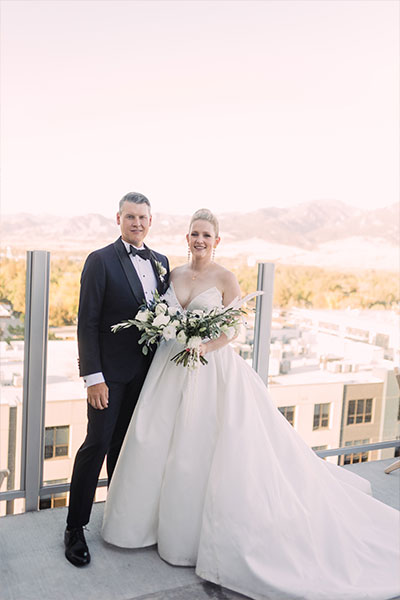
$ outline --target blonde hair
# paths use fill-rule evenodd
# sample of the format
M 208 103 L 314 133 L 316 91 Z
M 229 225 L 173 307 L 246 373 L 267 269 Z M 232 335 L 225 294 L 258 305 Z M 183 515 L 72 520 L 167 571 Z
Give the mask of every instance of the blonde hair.
M 194 213 L 190 221 L 189 232 L 191 228 L 193 223 L 198 220 L 203 220 L 207 221 L 212 224 L 214 228 L 215 234 L 217 238 L 219 235 L 219 222 L 215 216 L 210 210 L 205 208 L 201 208 Z

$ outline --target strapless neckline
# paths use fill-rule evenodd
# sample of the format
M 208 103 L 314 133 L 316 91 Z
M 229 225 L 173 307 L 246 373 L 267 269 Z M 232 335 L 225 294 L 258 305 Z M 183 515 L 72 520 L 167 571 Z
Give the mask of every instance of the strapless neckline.
M 208 288 L 199 293 L 195 296 L 188 302 L 186 306 L 183 306 L 179 300 L 176 293 L 175 288 L 172 282 L 170 282 L 170 286 L 172 289 L 176 299 L 181 309 L 185 311 L 188 310 L 191 304 L 200 297 L 206 293 L 212 290 L 216 290 L 220 296 L 222 301 L 222 294 L 220 290 L 215 286 L 211 286 Z

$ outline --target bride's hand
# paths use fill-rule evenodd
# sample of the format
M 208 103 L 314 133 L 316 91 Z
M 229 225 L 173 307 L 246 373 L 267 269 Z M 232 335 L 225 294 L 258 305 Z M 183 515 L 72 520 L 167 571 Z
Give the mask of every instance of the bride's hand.
M 210 340 L 206 342 L 201 343 L 199 347 L 199 355 L 203 356 L 208 353 L 212 352 L 217 351 L 227 345 L 231 341 L 237 337 L 229 338 L 223 332 L 219 338 Z
M 209 352 L 208 344 L 206 343 L 201 343 L 199 347 L 199 354 L 202 356 Z

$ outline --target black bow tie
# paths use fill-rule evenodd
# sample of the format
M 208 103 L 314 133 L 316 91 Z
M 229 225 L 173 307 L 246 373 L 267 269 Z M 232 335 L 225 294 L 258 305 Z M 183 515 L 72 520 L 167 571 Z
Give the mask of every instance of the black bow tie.
M 138 249 L 131 245 L 129 246 L 130 250 L 129 254 L 132 254 L 132 256 L 136 256 L 137 255 L 143 259 L 146 260 L 150 260 L 151 256 L 150 250 L 148 248 Z

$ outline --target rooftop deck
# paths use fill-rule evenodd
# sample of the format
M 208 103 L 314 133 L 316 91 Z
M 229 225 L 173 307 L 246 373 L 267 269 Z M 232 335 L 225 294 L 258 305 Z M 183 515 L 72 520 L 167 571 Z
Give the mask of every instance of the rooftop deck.
M 100 531 L 103 509 L 103 504 L 99 503 L 94 506 L 87 539 L 92 555 L 92 563 L 86 568 L 78 569 L 69 564 L 64 558 L 63 537 L 67 508 L 60 508 L 0 518 L 0 600 L 211 600 L 238 600 L 245 597 L 204 581 L 195 575 L 194 569 L 170 566 L 160 559 L 155 547 L 137 550 L 123 550 L 108 545 L 101 540 Z M 400 469 L 388 475 L 384 474 L 384 469 L 393 459 L 345 466 L 371 481 L 374 497 L 400 510 Z

